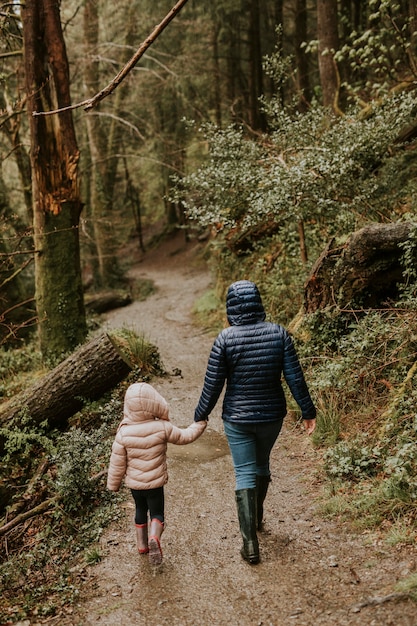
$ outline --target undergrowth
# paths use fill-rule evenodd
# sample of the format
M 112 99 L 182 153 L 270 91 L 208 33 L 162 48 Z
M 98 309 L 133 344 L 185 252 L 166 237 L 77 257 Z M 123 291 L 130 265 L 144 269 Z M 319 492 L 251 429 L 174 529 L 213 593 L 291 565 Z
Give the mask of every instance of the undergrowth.
M 308 320 L 309 341 L 302 346 L 301 353 L 309 359 L 308 378 L 319 409 L 319 418 L 313 441 L 323 449 L 323 468 L 331 487 L 332 496 L 324 509 L 329 513 L 343 516 L 357 526 L 387 531 L 387 541 L 405 542 L 405 534 L 390 529 L 408 528 L 408 537 L 415 537 L 417 532 L 417 411 L 417 381 L 415 374 L 417 325 L 414 308 L 404 301 L 400 306 L 382 311 L 367 311 L 357 314 L 338 316 L 335 312 L 317 314 Z

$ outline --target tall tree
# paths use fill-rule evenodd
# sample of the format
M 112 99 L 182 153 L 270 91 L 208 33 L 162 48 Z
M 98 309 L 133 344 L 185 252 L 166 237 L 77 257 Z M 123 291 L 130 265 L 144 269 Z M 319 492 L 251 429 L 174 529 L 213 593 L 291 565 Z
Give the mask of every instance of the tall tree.
M 124 104 L 129 95 L 130 89 L 127 79 L 119 85 L 110 103 L 99 105 L 86 116 L 86 122 L 92 174 L 89 180 L 89 200 L 88 214 L 92 222 L 96 259 L 94 276 L 96 286 L 113 287 L 119 284 L 121 273 L 117 257 L 118 244 L 115 228 L 117 211 L 116 186 L 121 147 L 123 143 L 124 125 L 128 123 L 129 112 Z M 98 92 L 102 85 L 104 75 L 100 61 L 99 48 L 104 43 L 100 40 L 99 25 L 100 13 L 98 0 L 86 0 L 84 12 L 84 46 L 85 52 L 84 75 L 87 98 Z M 134 4 L 118 4 L 118 12 L 126 25 L 124 33 L 118 46 L 122 50 L 117 56 L 120 67 L 128 61 L 137 45 L 137 24 L 135 20 L 138 10 Z M 129 123 L 129 130 L 135 127 Z
M 264 92 L 263 86 L 262 51 L 261 41 L 262 39 L 261 32 L 259 0 L 250 0 L 249 15 L 249 30 L 248 34 L 249 46 L 249 76 L 248 85 L 249 121 L 252 128 L 258 130 L 266 130 L 266 119 L 260 107 L 260 98 Z
M 59 114 L 39 115 L 43 113 L 70 105 L 70 85 L 68 59 L 60 19 L 59 0 L 27 0 L 22 9 L 25 71 L 31 142 L 32 187 L 34 211 L 35 271 L 36 304 L 39 321 L 40 348 L 43 354 L 57 357 L 73 349 L 84 340 L 87 332 L 82 288 L 79 243 L 79 219 L 82 207 L 79 190 L 78 164 L 79 156 L 71 110 L 64 111 Z
M 299 103 L 299 110 L 306 110 L 311 99 L 311 90 L 309 72 L 308 57 L 302 47 L 307 41 L 308 36 L 307 25 L 307 4 L 306 0 L 296 0 L 295 29 L 294 37 L 295 51 L 295 58 L 298 82 L 298 87 L 300 92 Z
M 29 243 L 24 246 L 24 250 L 19 249 L 22 240 L 26 241 L 23 235 L 25 231 L 25 226 L 10 205 L 7 188 L 0 167 L 0 344 L 7 343 L 17 336 L 21 337 L 23 328 L 33 323 L 33 317 L 31 313 L 33 290 L 29 297 L 28 288 L 23 278 L 25 268 L 30 265 L 33 258 Z
M 339 46 L 338 25 L 337 4 L 337 0 L 317 0 L 317 20 L 318 54 L 320 79 L 322 90 L 322 97 L 323 105 L 327 107 L 337 108 L 337 100 L 339 85 L 339 79 L 334 55 Z

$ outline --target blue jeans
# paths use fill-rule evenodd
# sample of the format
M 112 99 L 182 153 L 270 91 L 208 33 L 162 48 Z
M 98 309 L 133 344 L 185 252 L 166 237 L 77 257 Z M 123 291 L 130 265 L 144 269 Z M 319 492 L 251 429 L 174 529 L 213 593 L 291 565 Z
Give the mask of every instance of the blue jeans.
M 224 429 L 228 442 L 232 457 L 234 467 L 236 482 L 236 490 L 256 487 L 256 476 L 270 476 L 269 460 L 271 451 L 280 432 L 282 426 L 283 420 L 278 421 L 253 423 L 249 424 L 239 424 L 224 421 Z

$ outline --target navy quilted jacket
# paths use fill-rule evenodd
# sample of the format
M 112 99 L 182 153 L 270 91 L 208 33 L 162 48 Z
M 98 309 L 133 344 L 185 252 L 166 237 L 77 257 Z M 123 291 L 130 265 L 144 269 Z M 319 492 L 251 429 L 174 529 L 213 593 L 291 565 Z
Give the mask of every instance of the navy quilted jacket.
M 195 413 L 195 421 L 206 420 L 216 404 L 226 381 L 226 390 L 224 398 L 222 416 L 225 421 L 240 423 L 267 422 L 283 419 L 286 413 L 286 401 L 281 382 L 283 374 L 291 392 L 300 408 L 304 419 L 313 419 L 316 415 L 316 410 L 310 396 L 292 339 L 284 327 L 265 321 L 265 313 L 259 292 L 255 284 L 249 281 L 243 280 L 232 284 L 229 288 L 226 303 L 227 316 L 230 326 L 222 331 L 216 338 L 210 354 L 202 392 Z

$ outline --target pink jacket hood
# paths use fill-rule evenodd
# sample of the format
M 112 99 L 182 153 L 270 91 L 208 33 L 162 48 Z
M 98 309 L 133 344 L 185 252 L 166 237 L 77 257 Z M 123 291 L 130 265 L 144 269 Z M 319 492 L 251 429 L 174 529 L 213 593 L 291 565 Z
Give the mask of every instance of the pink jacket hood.
M 130 385 L 126 392 L 124 402 L 123 419 L 120 425 L 132 424 L 155 419 L 160 419 L 169 421 L 169 411 L 167 402 L 152 386 L 146 383 L 135 383 Z

